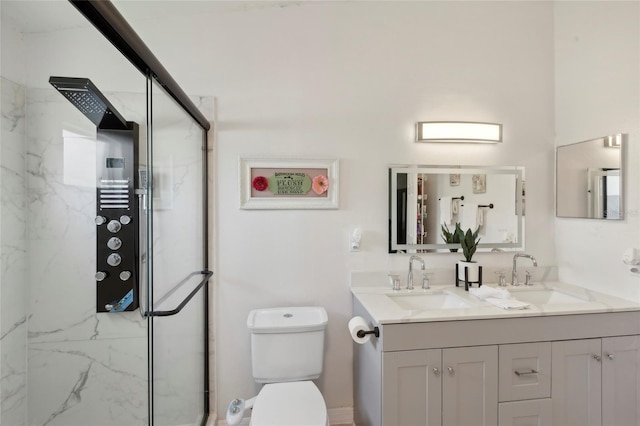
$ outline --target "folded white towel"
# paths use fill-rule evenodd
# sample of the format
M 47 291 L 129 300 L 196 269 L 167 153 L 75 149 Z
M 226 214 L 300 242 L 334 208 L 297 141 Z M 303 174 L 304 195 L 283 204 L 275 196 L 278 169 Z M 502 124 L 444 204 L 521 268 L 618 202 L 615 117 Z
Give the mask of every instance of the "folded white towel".
M 452 197 L 445 197 L 440 198 L 439 202 L 440 214 L 441 222 L 447 225 L 451 225 L 452 221 Z
M 479 225 L 479 208 L 478 204 L 470 203 L 465 202 L 463 206 L 460 220 L 462 229 L 466 232 L 467 229 L 471 229 L 473 233 L 478 229 Z
M 493 305 L 507 310 L 524 309 L 529 308 L 530 304 L 514 299 L 506 299 L 490 298 L 486 298 L 485 301 Z
M 511 295 L 508 290 L 491 287 L 485 285 L 480 287 L 469 288 L 469 293 L 474 296 L 481 300 L 484 300 L 488 298 L 503 299 L 509 299 Z
M 486 227 L 484 226 L 486 222 L 486 209 L 484 208 L 478 208 L 477 214 L 478 234 L 481 235 L 485 235 L 486 233 Z
M 453 200 L 452 198 L 452 214 L 458 214 L 459 208 L 459 200 Z

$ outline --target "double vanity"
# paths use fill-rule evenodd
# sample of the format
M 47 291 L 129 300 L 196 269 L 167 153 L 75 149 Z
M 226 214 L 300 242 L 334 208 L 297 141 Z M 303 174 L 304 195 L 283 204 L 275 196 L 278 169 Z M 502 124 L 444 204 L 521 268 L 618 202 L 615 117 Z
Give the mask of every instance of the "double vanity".
M 558 282 L 537 282 L 530 286 L 504 286 L 516 300 L 530 304 L 526 309 L 501 309 L 471 295 L 462 287 L 432 285 L 430 289 L 394 290 L 384 284 L 384 274 L 379 281 L 370 274 L 364 277 L 352 277 L 353 314 L 363 317 L 371 328 L 378 327 L 379 337 L 354 346 L 354 391 L 355 423 L 359 425 L 565 425 L 639 425 L 640 418 L 640 304 Z
M 366 342 L 354 345 L 354 419 L 358 426 L 481 425 L 529 425 L 582 426 L 591 425 L 640 426 L 640 304 L 552 280 L 548 273 L 535 278 L 527 271 L 524 286 L 505 286 L 513 300 L 486 302 L 453 285 L 456 275 L 446 270 L 442 280 L 431 280 L 423 273 L 423 283 L 449 280 L 450 285 L 422 288 L 409 279 L 403 289 L 397 277 L 392 277 L 393 288 L 387 284 L 386 273 L 352 273 L 353 314 L 362 317 L 370 329 L 378 328 L 378 337 L 367 337 Z M 501 271 L 499 281 L 518 283 L 516 259 L 527 256 L 536 267 L 535 258 L 520 253 L 525 247 L 525 169 L 517 166 L 483 167 L 427 165 L 393 165 L 389 167 L 389 253 L 450 255 L 461 250 L 460 237 L 450 232 L 458 226 L 479 233 L 478 253 L 514 253 L 511 281 Z M 556 168 L 557 217 L 624 220 L 624 157 L 627 135 L 617 134 L 558 148 Z M 517 305 L 527 305 L 526 309 L 502 309 L 494 304 Z M 529 201 L 527 215 L 536 216 L 536 206 Z M 484 268 L 484 283 L 497 276 Z M 410 256 L 410 265 L 420 256 Z

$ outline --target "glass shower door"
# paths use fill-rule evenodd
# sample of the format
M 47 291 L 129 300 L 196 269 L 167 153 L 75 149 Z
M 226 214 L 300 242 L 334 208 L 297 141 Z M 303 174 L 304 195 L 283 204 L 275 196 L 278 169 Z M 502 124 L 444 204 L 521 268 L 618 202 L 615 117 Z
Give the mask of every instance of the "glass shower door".
M 206 141 L 204 131 L 155 81 L 149 81 L 148 88 L 150 129 L 147 147 L 147 170 L 150 187 L 148 199 L 147 226 L 149 233 L 147 241 L 149 284 L 147 302 L 150 306 L 149 340 L 151 415 L 154 425 L 197 425 L 203 422 L 208 410 L 207 373 L 207 313 L 206 286 L 210 273 L 206 272 L 206 182 L 205 169 Z
M 0 425 L 129 426 L 202 424 L 207 413 L 207 325 L 206 252 L 204 135 L 202 128 L 155 83 L 150 89 L 146 75 L 163 75 L 163 87 L 175 94 L 183 92 L 132 33 L 120 30 L 128 26 L 109 2 L 46 2 L 53 30 L 29 31 L 33 7 L 18 1 L 1 1 L 3 62 L 0 71 L 0 399 Z M 138 123 L 141 172 L 135 171 L 132 176 L 153 176 L 147 189 L 107 176 L 102 169 L 127 169 L 137 161 L 123 155 L 103 155 L 108 133 L 113 141 L 113 123 L 92 120 L 100 103 L 71 104 L 89 89 L 76 87 L 51 87 L 52 76 L 66 79 L 89 79 L 126 121 Z M 108 199 L 124 205 L 122 193 L 127 193 L 126 209 L 145 199 L 138 218 L 128 212 L 104 211 Z M 132 255 L 122 234 L 136 226 L 139 218 L 142 232 L 126 234 L 132 240 L 138 235 L 143 247 L 149 234 L 148 247 Z M 123 282 L 132 283 L 137 271 L 140 275 L 140 285 L 112 297 L 111 292 Z M 123 232 L 107 228 L 115 220 Z M 146 268 L 135 271 L 136 259 Z
M 97 209 L 97 157 L 98 144 L 96 126 L 54 88 L 29 88 L 27 92 L 26 195 L 28 296 L 26 318 L 27 331 L 25 344 L 27 360 L 25 404 L 28 424 L 77 426 L 98 425 L 121 425 L 142 426 L 148 424 L 147 371 L 147 322 L 137 311 L 110 313 L 99 312 L 96 294 L 104 283 L 96 279 L 97 228 L 96 215 L 109 215 Z M 140 138 L 145 139 L 146 101 L 143 93 L 114 92 L 103 88 L 105 95 L 118 110 L 126 111 L 126 120 L 142 123 Z M 108 81 L 90 76 L 97 87 L 104 87 Z M 140 79 L 142 91 L 145 79 Z

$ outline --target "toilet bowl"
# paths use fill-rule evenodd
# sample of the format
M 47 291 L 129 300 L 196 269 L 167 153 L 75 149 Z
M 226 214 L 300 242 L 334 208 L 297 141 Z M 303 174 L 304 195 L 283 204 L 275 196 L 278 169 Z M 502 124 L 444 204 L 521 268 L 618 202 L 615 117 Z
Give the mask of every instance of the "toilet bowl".
M 311 380 L 318 378 L 322 371 L 325 329 L 328 320 L 326 310 L 321 307 L 287 307 L 254 310 L 250 312 L 247 322 L 251 335 L 252 373 L 255 381 L 264 385 L 257 396 L 248 400 L 236 399 L 229 405 L 227 412 L 227 425 L 234 426 L 239 424 L 245 412 L 252 408 L 250 426 L 329 426 L 328 417 L 325 401 L 319 390 Z
M 320 392 L 312 381 L 299 381 L 297 382 L 290 382 L 267 384 L 260 391 L 254 402 L 250 423 L 251 426 L 328 426 L 329 424 L 326 406 L 323 398 Z

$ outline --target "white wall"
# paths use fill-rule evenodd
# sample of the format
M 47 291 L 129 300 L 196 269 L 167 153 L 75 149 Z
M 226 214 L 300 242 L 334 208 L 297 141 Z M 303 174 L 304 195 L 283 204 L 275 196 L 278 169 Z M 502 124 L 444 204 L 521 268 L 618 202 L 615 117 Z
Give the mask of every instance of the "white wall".
M 555 84 L 556 144 L 563 145 L 617 133 L 629 133 L 629 148 L 627 154 L 625 221 L 613 221 L 555 218 L 557 260 L 560 278 L 565 281 L 635 300 L 640 300 L 640 278 L 630 274 L 620 258 L 627 248 L 640 246 L 640 200 L 638 191 L 640 148 L 640 49 L 640 2 L 558 2 L 555 6 Z
M 391 163 L 523 165 L 527 171 L 527 251 L 534 254 L 542 264 L 554 264 L 553 229 L 553 67 L 552 10 L 550 4 L 534 2 L 450 2 L 304 3 L 281 5 L 252 4 L 220 10 L 214 14 L 171 19 L 172 31 L 161 30 L 158 20 L 134 22 L 135 27 L 188 93 L 214 94 L 217 99 L 217 224 L 216 317 L 218 412 L 223 415 L 231 398 L 252 396 L 258 390 L 251 377 L 250 342 L 245 323 L 248 311 L 260 307 L 315 304 L 327 307 L 329 318 L 325 372 L 319 382 L 329 408 L 352 406 L 352 345 L 345 327 L 351 315 L 350 270 L 406 269 L 407 257 L 387 255 L 387 165 Z M 340 208 L 335 211 L 243 211 L 239 209 L 238 158 L 242 156 L 327 157 L 340 159 Z M 453 119 L 503 122 L 505 142 L 500 145 L 464 146 L 413 144 L 414 122 L 428 119 Z M 356 225 L 363 228 L 362 253 L 347 252 L 348 232 Z M 426 255 L 427 265 L 452 268 L 459 255 Z M 485 264 L 510 268 L 510 255 L 478 254 Z

